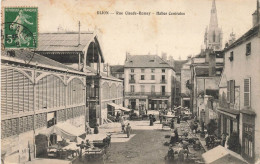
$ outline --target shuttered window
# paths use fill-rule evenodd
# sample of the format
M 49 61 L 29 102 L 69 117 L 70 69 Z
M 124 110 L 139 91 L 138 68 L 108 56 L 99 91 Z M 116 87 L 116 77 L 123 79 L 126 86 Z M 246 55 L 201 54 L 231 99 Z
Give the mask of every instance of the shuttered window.
M 233 103 L 234 105 L 235 101 L 235 82 L 236 81 L 232 80 L 230 82 L 230 103 Z
M 230 102 L 230 81 L 227 81 L 227 102 Z
M 250 82 L 250 78 L 246 78 L 248 79 L 244 79 L 244 106 L 245 106 L 249 107 L 251 104 L 250 93 L 251 87 Z

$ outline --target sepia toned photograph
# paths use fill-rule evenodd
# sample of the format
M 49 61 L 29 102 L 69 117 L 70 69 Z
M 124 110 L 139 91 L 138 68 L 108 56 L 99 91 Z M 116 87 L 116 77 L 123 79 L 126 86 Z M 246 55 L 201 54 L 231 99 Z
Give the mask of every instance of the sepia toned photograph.
M 1 164 L 260 164 L 260 104 L 260 41 L 260 0 L 58 0 L 1 0 L 1 7 L 1 118 Z

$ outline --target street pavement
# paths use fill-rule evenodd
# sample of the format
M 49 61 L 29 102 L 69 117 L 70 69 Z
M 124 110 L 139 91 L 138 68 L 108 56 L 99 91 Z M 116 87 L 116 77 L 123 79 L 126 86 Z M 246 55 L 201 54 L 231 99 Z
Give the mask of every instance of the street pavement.
M 168 150 L 168 146 L 164 146 L 164 142 L 169 142 L 170 138 L 165 138 L 165 135 L 170 135 L 171 133 L 170 128 L 167 127 L 162 129 L 162 124 L 159 123 L 158 112 L 151 113 L 157 115 L 157 120 L 154 124 L 154 126 L 149 126 L 149 120 L 128 121 L 132 128 L 132 132 L 130 138 L 127 138 L 126 134 L 121 131 L 121 123 L 113 123 L 102 125 L 100 127 L 100 133 L 112 133 L 111 140 L 111 146 L 108 150 L 104 160 L 105 164 L 157 164 L 165 163 L 164 157 L 166 156 Z M 181 124 L 174 123 L 179 131 L 189 130 L 189 124 L 186 122 L 181 122 Z M 190 153 L 194 154 L 200 158 L 202 153 L 204 152 L 203 150 L 197 151 L 193 150 L 192 146 L 189 146 Z M 193 135 L 190 130 L 188 135 Z M 176 145 L 172 149 L 177 150 Z M 177 154 L 174 156 L 177 158 Z

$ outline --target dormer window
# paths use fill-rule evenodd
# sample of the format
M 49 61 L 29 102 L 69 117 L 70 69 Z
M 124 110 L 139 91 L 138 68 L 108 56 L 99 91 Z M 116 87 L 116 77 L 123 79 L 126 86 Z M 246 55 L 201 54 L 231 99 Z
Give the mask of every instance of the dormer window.
M 229 53 L 231 54 L 230 55 L 229 60 L 232 61 L 234 60 L 234 55 L 233 51 Z

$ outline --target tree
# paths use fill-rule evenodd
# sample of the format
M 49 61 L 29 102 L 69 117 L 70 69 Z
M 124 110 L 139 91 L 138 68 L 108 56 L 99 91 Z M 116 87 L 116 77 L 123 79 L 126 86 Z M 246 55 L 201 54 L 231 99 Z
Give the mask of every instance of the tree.
M 227 142 L 228 146 L 228 150 L 229 149 L 239 154 L 240 154 L 241 146 L 239 142 L 239 134 L 237 132 L 233 132 L 230 136 Z
M 217 124 L 215 120 L 213 119 L 211 119 L 209 123 L 207 125 L 207 131 L 209 135 L 213 135 L 215 131 L 217 128 Z

